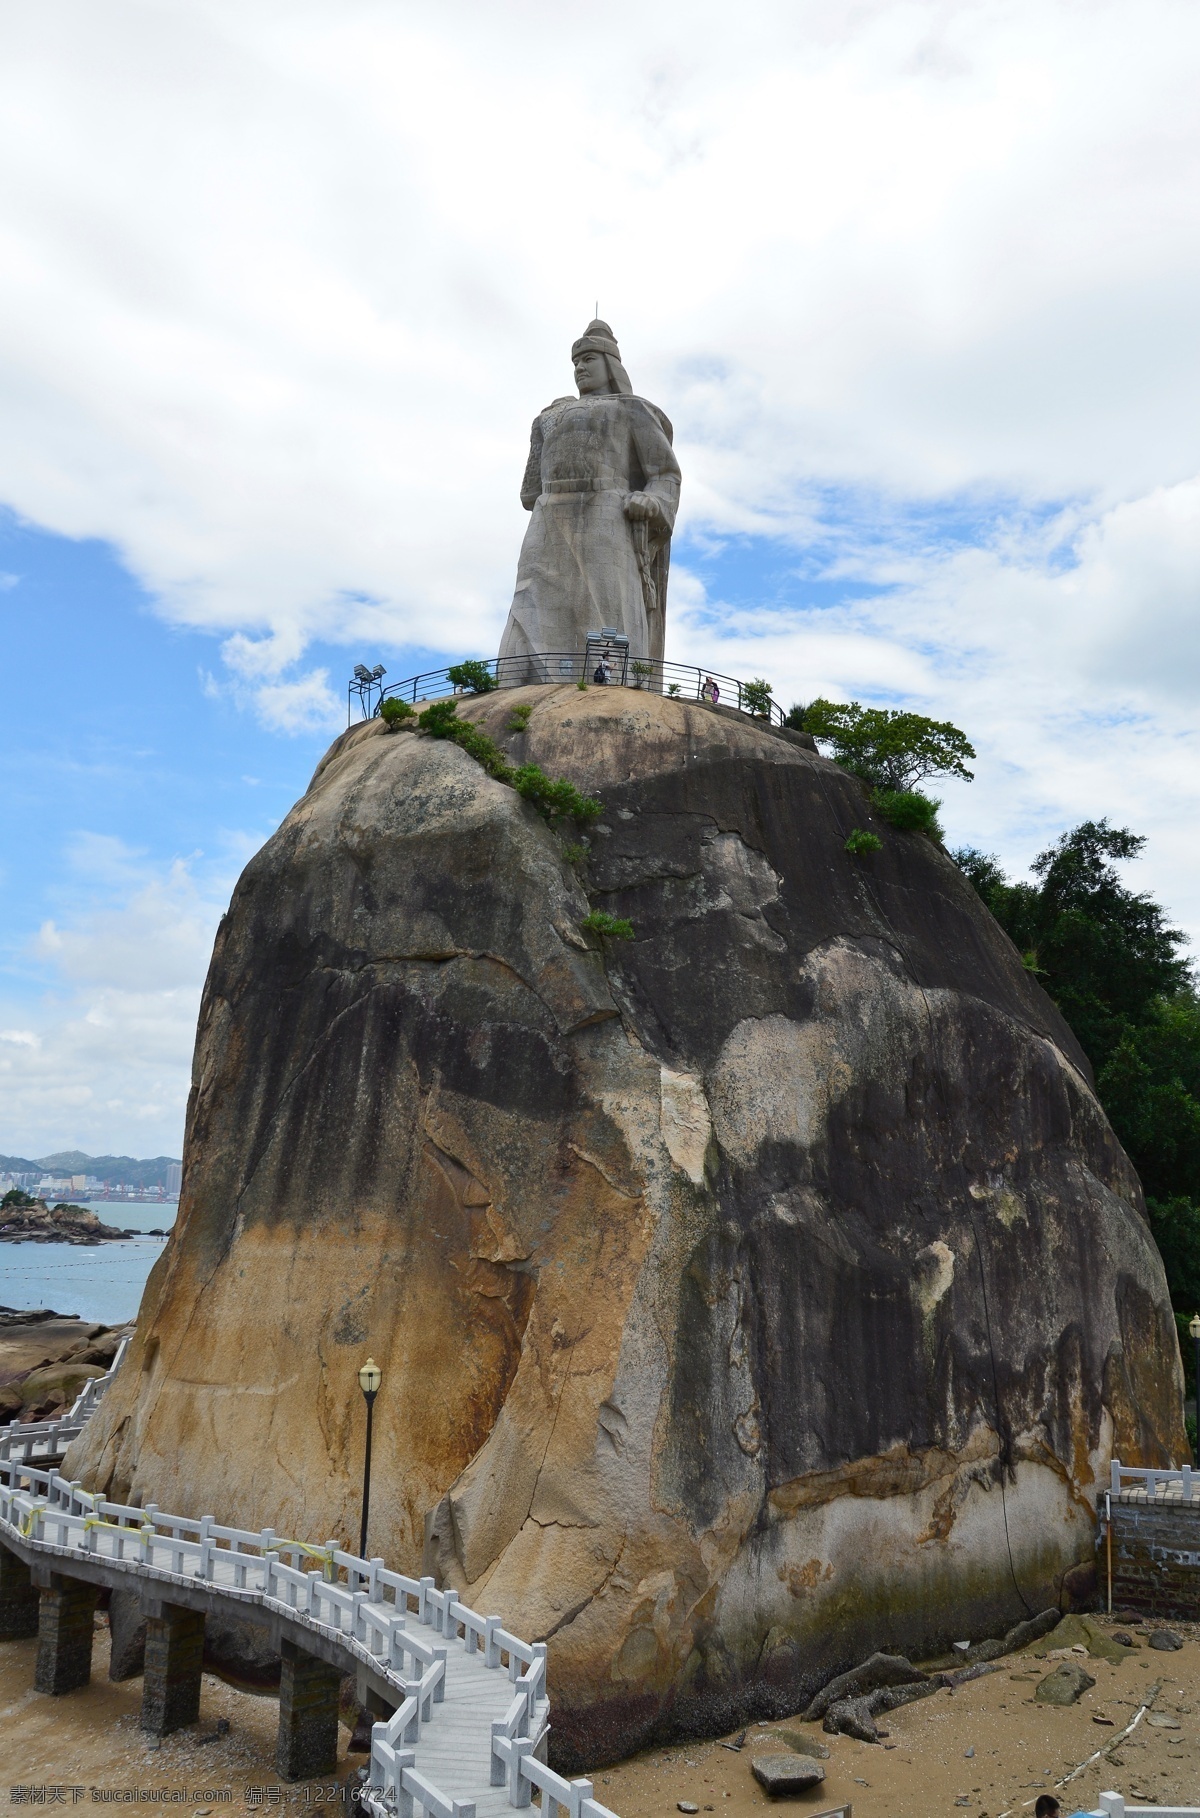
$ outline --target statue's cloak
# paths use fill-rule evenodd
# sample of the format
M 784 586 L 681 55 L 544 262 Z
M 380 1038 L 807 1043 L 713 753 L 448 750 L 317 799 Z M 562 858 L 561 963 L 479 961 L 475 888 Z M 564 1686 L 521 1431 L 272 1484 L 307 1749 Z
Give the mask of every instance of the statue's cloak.
M 521 499 L 532 516 L 521 550 L 514 596 L 500 649 L 501 658 L 582 652 L 589 633 L 605 628 L 625 633 L 633 659 L 661 661 L 670 534 L 678 507 L 680 472 L 671 444 L 671 424 L 663 412 L 642 397 L 609 393 L 557 399 L 535 418 Z M 658 501 L 664 524 L 634 524 L 623 510 L 631 492 L 647 492 Z

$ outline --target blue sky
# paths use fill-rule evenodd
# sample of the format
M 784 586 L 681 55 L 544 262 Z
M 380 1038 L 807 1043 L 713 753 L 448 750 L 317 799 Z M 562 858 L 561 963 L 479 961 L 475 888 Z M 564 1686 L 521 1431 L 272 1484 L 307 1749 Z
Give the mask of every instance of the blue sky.
M 525 521 L 517 499 L 531 417 L 570 384 L 568 349 L 600 297 L 636 386 L 672 415 L 684 480 L 668 617 L 668 654 L 772 682 L 784 702 L 825 694 L 907 705 L 964 726 L 979 751 L 976 782 L 944 789 L 947 832 L 1020 868 L 1063 827 L 1101 813 L 1148 836 L 1132 876 L 1199 936 L 1197 691 L 1200 686 L 1200 15 L 1184 0 L 963 1 L 746 0 L 735 37 L 715 0 L 568 10 L 544 0 L 386 5 L 377 0 L 187 0 L 163 10 L 124 0 L 57 0 L 6 19 L 0 74 L 0 658 L 7 690 L 0 736 L 0 1151 L 178 1151 L 197 1003 L 215 926 L 240 868 L 301 792 L 341 718 L 352 663 L 385 661 L 391 677 L 497 646 Z

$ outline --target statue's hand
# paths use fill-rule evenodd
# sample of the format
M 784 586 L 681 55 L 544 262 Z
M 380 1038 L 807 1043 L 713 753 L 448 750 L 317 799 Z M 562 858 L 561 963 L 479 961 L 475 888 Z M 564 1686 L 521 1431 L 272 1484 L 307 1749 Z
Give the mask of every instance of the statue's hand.
M 658 528 L 670 529 L 658 500 L 653 495 L 643 492 L 634 492 L 629 495 L 624 507 L 626 516 L 632 521 L 644 521 Z

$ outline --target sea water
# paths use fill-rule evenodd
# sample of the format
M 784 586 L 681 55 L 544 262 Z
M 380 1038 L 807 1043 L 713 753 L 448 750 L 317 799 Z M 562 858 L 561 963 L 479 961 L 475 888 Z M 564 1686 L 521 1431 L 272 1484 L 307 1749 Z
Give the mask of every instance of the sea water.
M 88 1247 L 40 1243 L 0 1243 L 0 1304 L 17 1309 L 53 1308 L 58 1313 L 75 1315 L 91 1323 L 120 1324 L 135 1317 L 149 1271 L 162 1252 L 165 1239 L 145 1235 Z M 90 1202 L 103 1222 L 122 1229 L 171 1229 L 177 1211 L 176 1204 L 121 1204 L 110 1202 Z

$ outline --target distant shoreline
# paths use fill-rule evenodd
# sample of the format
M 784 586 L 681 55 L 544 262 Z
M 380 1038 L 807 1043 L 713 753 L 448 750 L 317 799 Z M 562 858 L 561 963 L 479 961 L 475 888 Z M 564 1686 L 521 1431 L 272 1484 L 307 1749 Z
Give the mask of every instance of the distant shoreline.
M 169 1233 L 164 1227 L 141 1228 L 106 1223 L 91 1206 L 62 1200 L 50 1207 L 42 1198 L 35 1198 L 18 1190 L 10 1190 L 0 1201 L 0 1243 L 66 1244 L 76 1247 L 97 1247 L 103 1243 L 128 1243 L 141 1235 L 164 1239 Z M 110 1206 L 106 1202 L 103 1208 L 107 1214 Z M 167 1222 L 173 1227 L 174 1219 Z
M 165 1241 L 170 1234 L 168 1230 L 156 1228 L 146 1231 L 131 1230 L 123 1231 L 116 1235 L 90 1235 L 81 1237 L 64 1232 L 0 1232 L 0 1243 L 46 1245 L 64 1245 L 77 1248 L 127 1243 L 140 1238 L 151 1237 Z

